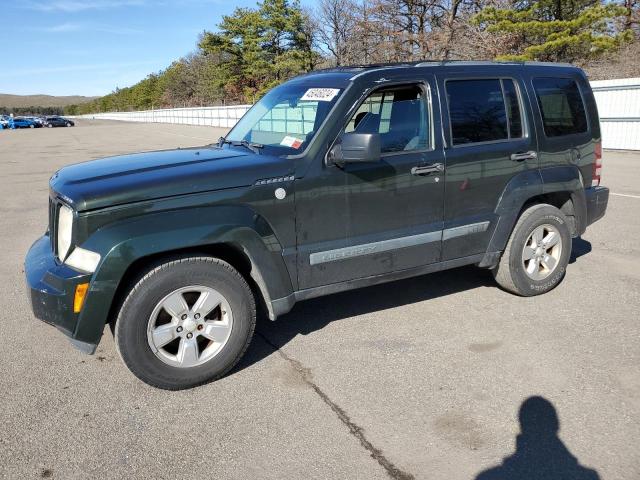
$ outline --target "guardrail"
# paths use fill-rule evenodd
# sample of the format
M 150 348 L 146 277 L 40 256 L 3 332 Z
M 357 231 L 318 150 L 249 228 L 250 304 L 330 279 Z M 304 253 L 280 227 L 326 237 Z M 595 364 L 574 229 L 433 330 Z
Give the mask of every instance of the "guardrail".
M 640 78 L 592 81 L 591 84 L 599 111 L 604 148 L 611 149 L 640 150 Z M 250 104 L 226 107 L 203 107 L 166 109 L 128 112 L 113 112 L 84 115 L 81 118 L 107 119 L 134 122 L 183 124 L 230 128 L 239 120 L 250 107 Z

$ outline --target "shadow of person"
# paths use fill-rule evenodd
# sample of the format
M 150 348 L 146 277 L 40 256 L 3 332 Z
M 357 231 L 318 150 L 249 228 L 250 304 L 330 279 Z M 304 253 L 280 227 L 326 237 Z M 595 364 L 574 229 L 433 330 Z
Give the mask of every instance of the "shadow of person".
M 596 471 L 580 465 L 577 458 L 573 456 L 557 435 L 559 428 L 559 420 L 554 406 L 547 400 L 539 396 L 533 396 L 524 401 L 520 408 L 519 417 L 521 432 L 516 439 L 516 450 L 514 454 L 504 459 L 502 464 L 482 472 L 477 476 L 476 480 L 595 480 L 600 478 Z

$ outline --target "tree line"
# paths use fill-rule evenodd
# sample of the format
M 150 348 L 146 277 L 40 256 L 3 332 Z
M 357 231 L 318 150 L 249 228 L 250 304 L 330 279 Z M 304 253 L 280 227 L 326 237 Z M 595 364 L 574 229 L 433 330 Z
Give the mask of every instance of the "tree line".
M 263 0 L 254 8 L 237 8 L 232 15 L 223 17 L 215 32 L 204 31 L 199 37 L 196 50 L 159 73 L 154 73 L 131 87 L 123 88 L 91 102 L 67 107 L 65 113 L 74 114 L 176 107 L 252 103 L 269 89 L 293 76 L 319 68 L 348 65 L 425 60 L 485 60 L 570 62 L 585 68 L 593 78 L 640 75 L 640 0 L 320 0 L 315 8 L 303 9 L 298 0 Z
M 28 116 L 33 115 L 56 116 L 64 114 L 64 107 L 43 107 L 39 106 L 19 107 L 12 107 L 0 106 L 0 115 L 6 115 L 13 114 L 16 116 Z

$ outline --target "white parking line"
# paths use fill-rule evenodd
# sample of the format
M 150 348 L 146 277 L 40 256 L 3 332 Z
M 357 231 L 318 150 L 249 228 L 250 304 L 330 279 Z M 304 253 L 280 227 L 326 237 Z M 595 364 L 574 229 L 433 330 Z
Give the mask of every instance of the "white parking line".
M 635 195 L 616 193 L 610 192 L 610 195 L 624 197 L 638 199 L 640 199 L 640 195 Z

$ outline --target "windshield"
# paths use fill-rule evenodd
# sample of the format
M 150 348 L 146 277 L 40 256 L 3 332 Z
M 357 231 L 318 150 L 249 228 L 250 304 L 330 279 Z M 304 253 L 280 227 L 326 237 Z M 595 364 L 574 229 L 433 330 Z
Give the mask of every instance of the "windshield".
M 340 88 L 321 88 L 299 85 L 284 84 L 271 90 L 257 103 L 250 109 L 229 133 L 225 139 L 231 142 L 238 142 L 245 141 L 261 145 L 271 150 L 271 153 L 279 155 L 290 155 L 302 153 L 313 137 L 342 92 Z

